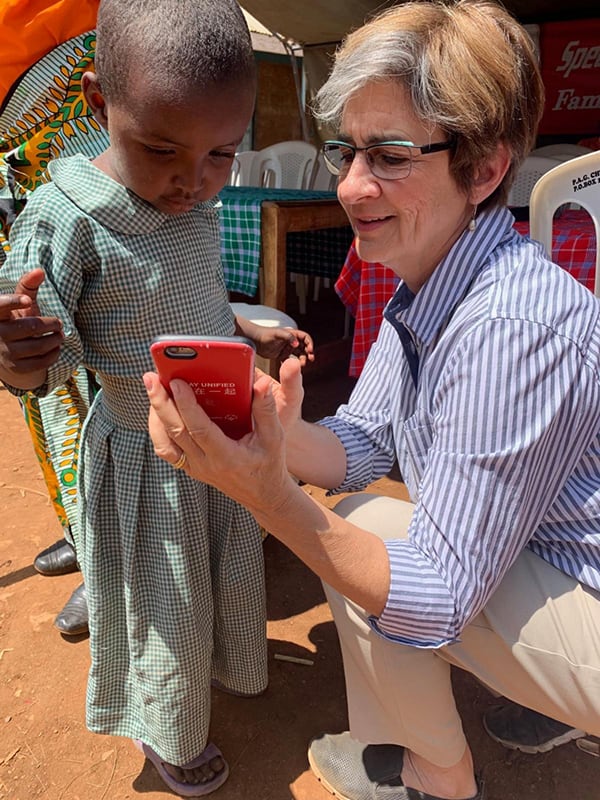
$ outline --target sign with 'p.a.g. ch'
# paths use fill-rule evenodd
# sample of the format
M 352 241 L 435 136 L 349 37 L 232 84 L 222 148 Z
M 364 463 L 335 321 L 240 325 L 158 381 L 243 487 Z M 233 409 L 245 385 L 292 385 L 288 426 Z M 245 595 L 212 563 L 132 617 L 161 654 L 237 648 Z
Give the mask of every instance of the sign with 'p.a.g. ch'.
M 568 134 L 584 136 L 595 136 L 600 134 L 600 19 L 587 19 L 545 23 L 540 26 L 540 52 L 541 68 L 546 91 L 546 102 L 544 115 L 540 125 L 540 134 Z
M 587 173 L 582 174 L 572 179 L 572 189 L 574 194 L 590 187 L 600 185 L 600 169 L 598 170 L 593 170 Z

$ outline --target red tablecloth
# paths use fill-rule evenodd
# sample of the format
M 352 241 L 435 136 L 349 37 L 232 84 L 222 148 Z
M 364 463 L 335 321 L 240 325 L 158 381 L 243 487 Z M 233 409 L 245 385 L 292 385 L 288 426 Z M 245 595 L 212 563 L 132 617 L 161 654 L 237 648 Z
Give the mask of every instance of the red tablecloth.
M 384 307 L 399 282 L 399 278 L 388 268 L 378 263 L 363 262 L 358 256 L 352 243 L 335 286 L 337 293 L 355 319 L 355 326 L 349 374 L 357 377 L 362 369 L 370 348 L 377 336 Z M 596 247 L 593 221 L 585 211 L 567 210 L 555 219 L 553 227 L 553 260 L 568 271 L 578 280 L 593 292 L 594 286 Z M 515 227 L 522 235 L 529 232 L 529 222 L 516 222 Z

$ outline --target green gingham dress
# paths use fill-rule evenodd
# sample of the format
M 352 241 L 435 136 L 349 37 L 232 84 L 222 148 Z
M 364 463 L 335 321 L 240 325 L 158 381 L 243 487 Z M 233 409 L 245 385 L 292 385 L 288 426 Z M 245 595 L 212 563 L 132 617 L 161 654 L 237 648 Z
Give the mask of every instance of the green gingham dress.
M 91 665 L 87 697 L 87 727 L 96 732 L 142 739 L 170 763 L 181 765 L 196 757 L 206 746 L 210 716 L 210 678 L 215 678 L 234 691 L 253 694 L 266 688 L 266 626 L 263 553 L 259 528 L 248 512 L 216 490 L 192 479 L 155 456 L 147 430 L 148 402 L 141 375 L 154 367 L 148 350 L 154 336 L 165 334 L 231 335 L 235 330 L 220 263 L 218 218 L 213 202 L 203 203 L 184 215 L 164 215 L 101 172 L 82 155 L 57 160 L 50 165 L 52 182 L 37 189 L 11 231 L 11 251 L 0 276 L 6 292 L 25 270 L 42 265 L 47 275 L 38 297 L 43 315 L 56 315 L 64 321 L 65 341 L 58 362 L 50 368 L 42 394 L 63 383 L 80 363 L 96 372 L 102 386 L 83 428 L 79 478 L 79 529 L 76 542 L 87 589 L 90 618 Z

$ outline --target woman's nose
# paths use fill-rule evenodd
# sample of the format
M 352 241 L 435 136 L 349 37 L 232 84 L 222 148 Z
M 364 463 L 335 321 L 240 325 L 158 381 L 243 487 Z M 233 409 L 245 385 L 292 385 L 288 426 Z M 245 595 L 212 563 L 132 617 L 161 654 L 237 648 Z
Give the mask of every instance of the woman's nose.
M 381 192 L 381 186 L 377 179 L 373 176 L 364 153 L 357 153 L 348 170 L 345 174 L 341 175 L 338 181 L 338 197 L 342 203 L 353 203 L 364 197 L 377 197 Z

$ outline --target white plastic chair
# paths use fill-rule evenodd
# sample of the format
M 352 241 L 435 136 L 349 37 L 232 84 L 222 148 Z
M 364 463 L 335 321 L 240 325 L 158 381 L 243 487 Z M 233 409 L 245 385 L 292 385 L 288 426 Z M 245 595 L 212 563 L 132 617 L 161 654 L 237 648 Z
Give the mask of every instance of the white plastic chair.
M 335 191 L 337 187 L 338 177 L 330 172 L 327 168 L 323 157 L 321 153 L 319 153 L 314 166 L 310 184 L 310 188 L 319 191 Z
M 531 193 L 534 186 L 541 176 L 560 163 L 560 160 L 553 158 L 539 156 L 529 155 L 525 159 L 518 172 L 509 193 L 507 206 L 512 207 L 524 207 L 529 205 Z
M 258 151 L 251 150 L 249 151 L 243 151 L 236 153 L 228 181 L 228 185 L 235 186 L 259 186 L 260 182 L 258 170 L 258 164 L 256 158 Z
M 584 146 L 571 143 L 555 143 L 557 144 L 546 145 L 535 149 L 530 152 L 528 156 L 535 156 L 551 158 L 561 161 L 569 160 L 576 157 L 593 152 L 590 148 Z
M 319 152 L 313 170 L 310 188 L 319 191 L 337 191 L 338 176 L 334 175 L 327 169 L 322 153 Z M 319 276 L 315 276 L 313 286 L 313 302 L 317 302 L 319 298 L 321 279 Z M 299 295 L 301 311 L 306 308 L 306 297 L 307 287 L 305 284 L 300 290 L 304 292 L 304 298 Z M 323 284 L 326 289 L 330 287 L 330 278 L 323 278 Z M 308 281 L 308 276 L 303 276 L 306 285 Z
M 312 181 L 312 177 L 318 153 L 317 148 L 310 143 L 300 140 L 287 140 L 275 144 L 258 151 L 256 159 L 256 167 L 259 177 L 259 183 L 262 187 L 289 189 L 309 189 Z M 296 273 L 290 273 L 290 280 L 295 283 L 296 291 L 299 301 L 300 313 L 306 313 L 307 276 Z
M 313 144 L 299 140 L 290 140 L 277 143 L 258 151 L 256 158 L 259 181 L 260 185 L 271 188 L 296 189 L 309 189 L 313 168 L 317 155 L 317 149 Z
M 576 203 L 589 213 L 594 223 L 596 239 L 595 295 L 600 297 L 600 151 L 592 151 L 587 154 L 558 164 L 551 170 L 544 173 L 540 178 L 533 189 L 530 200 L 530 236 L 544 244 L 548 253 L 552 254 L 552 226 L 554 213 L 560 205 Z
M 242 316 L 257 324 L 269 327 L 287 327 L 298 328 L 295 320 L 284 312 L 272 307 L 260 304 L 231 303 L 234 314 Z M 261 166 L 258 157 L 265 151 L 243 151 L 237 153 L 231 175 L 230 185 L 241 186 L 261 186 Z M 269 364 L 268 360 L 257 357 L 257 365 L 266 372 L 274 374 L 275 367 Z

